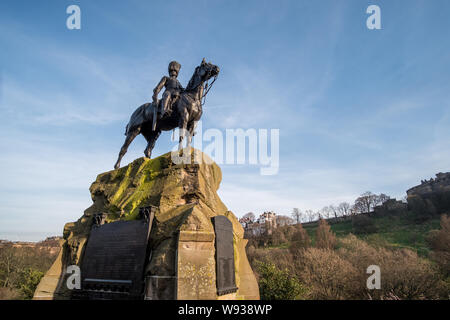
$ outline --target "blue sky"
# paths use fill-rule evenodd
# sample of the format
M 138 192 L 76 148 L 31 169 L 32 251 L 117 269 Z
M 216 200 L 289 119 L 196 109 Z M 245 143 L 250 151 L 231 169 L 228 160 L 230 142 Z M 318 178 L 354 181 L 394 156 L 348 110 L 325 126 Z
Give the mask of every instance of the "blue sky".
M 203 117 L 203 129 L 252 128 L 280 128 L 280 167 L 277 175 L 263 177 L 255 165 L 223 165 L 223 179 L 219 193 L 227 206 L 239 217 L 249 211 L 257 213 L 270 209 L 280 214 L 289 214 L 293 207 L 316 210 L 326 205 L 353 200 L 364 191 L 382 192 L 398 198 L 404 197 L 406 190 L 438 172 L 450 171 L 450 36 L 450 1 L 361 1 L 261 1 L 32 1 L 9 0 L 0 2 L 0 145 L 2 152 L 0 159 L 0 237 L 15 240 L 38 240 L 50 235 L 61 234 L 64 223 L 78 219 L 91 203 L 89 187 L 99 173 L 111 170 L 124 137 L 123 132 L 130 115 L 137 106 L 151 99 L 152 90 L 166 70 L 168 62 L 176 58 L 182 65 L 179 79 L 184 86 L 203 57 L 221 67 L 221 73 L 208 98 Z M 368 30 L 366 8 L 373 3 L 381 7 L 382 30 Z M 81 7 L 81 30 L 68 30 L 66 8 L 74 3 Z M 145 146 L 144 137 L 138 137 L 130 147 L 123 164 L 141 156 Z M 153 150 L 155 157 L 170 150 L 170 133 L 164 133 Z

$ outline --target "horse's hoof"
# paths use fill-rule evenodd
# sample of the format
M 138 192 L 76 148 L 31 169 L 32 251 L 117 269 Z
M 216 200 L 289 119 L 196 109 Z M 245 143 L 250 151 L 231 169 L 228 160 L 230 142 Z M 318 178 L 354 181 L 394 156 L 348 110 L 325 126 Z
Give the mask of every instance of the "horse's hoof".
M 117 163 L 114 165 L 114 169 L 118 169 L 120 166 L 121 165 Z

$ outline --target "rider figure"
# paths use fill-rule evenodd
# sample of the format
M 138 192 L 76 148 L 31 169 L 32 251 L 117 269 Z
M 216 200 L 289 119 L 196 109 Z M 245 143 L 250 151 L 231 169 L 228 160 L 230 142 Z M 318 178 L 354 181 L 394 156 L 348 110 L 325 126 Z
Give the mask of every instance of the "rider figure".
M 165 116 L 164 115 L 169 109 L 179 96 L 182 90 L 184 90 L 177 78 L 181 65 L 176 61 L 171 61 L 168 67 L 169 76 L 163 76 L 161 80 L 158 84 L 153 91 L 153 101 L 155 106 L 156 104 L 158 95 L 162 88 L 165 87 L 165 90 L 163 94 L 161 103 L 160 107 L 159 111 L 158 109 L 159 117 Z

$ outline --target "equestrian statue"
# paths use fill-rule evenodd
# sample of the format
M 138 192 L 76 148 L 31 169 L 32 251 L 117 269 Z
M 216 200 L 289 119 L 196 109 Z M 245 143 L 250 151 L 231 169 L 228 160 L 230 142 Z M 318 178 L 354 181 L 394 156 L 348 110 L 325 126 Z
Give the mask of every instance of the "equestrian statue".
M 116 169 L 120 167 L 120 163 L 128 148 L 132 141 L 140 134 L 144 136 L 147 142 L 147 146 L 144 151 L 144 155 L 149 158 L 157 140 L 162 131 L 169 131 L 178 127 L 180 132 L 178 150 L 181 150 L 184 137 L 186 136 L 187 140 L 187 146 L 189 149 L 196 124 L 200 119 L 202 114 L 202 109 L 206 96 L 215 80 L 216 80 L 220 70 L 218 66 L 208 63 L 203 59 L 200 65 L 197 67 L 186 88 L 182 87 L 177 78 L 181 65 L 175 61 L 170 62 L 168 69 L 169 76 L 164 76 L 153 91 L 153 99 L 151 103 L 146 103 L 137 108 L 131 116 L 125 131 L 126 138 L 124 143 L 120 150 L 119 155 L 114 167 Z M 164 86 L 165 90 L 161 99 L 158 99 L 158 95 Z M 212 83 L 208 85 L 207 81 L 214 77 Z

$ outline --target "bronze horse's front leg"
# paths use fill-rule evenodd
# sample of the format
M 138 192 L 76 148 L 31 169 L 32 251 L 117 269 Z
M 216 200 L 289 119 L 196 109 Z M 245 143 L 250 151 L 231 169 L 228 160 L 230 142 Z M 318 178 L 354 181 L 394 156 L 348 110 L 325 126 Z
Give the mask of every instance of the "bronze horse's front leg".
M 128 148 L 131 143 L 136 137 L 140 132 L 140 127 L 137 128 L 131 132 L 130 131 L 127 135 L 124 143 L 120 150 L 118 158 L 114 166 L 115 169 L 118 169 L 120 167 L 120 163 L 122 158 L 126 153 Z
M 187 109 L 188 108 L 183 108 L 181 112 L 180 111 L 179 128 L 179 142 L 178 151 L 181 151 L 183 148 L 183 140 L 186 134 L 187 136 L 188 134 L 187 128 L 188 126 L 189 113 Z
M 192 139 L 195 133 L 195 129 L 197 124 L 197 121 L 191 121 L 187 126 L 187 147 L 189 148 L 191 145 Z

